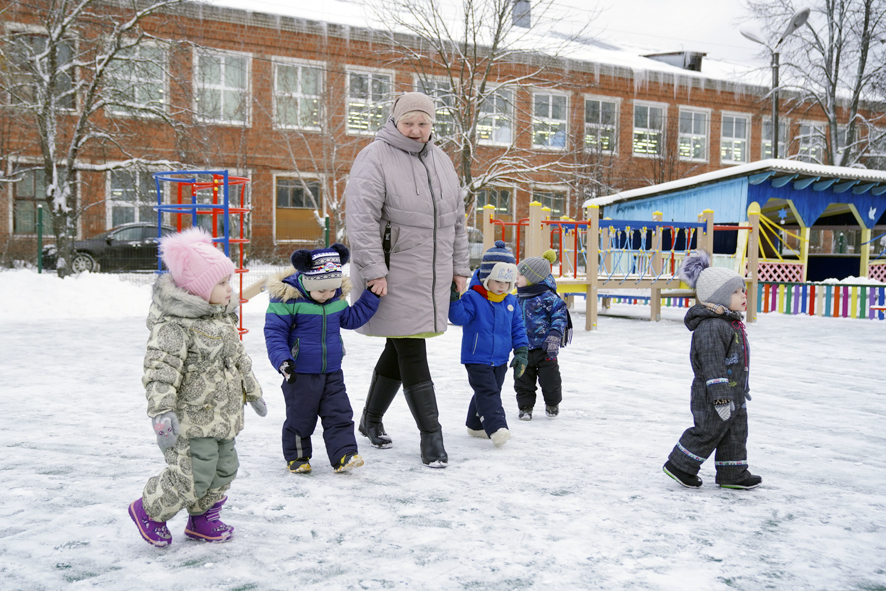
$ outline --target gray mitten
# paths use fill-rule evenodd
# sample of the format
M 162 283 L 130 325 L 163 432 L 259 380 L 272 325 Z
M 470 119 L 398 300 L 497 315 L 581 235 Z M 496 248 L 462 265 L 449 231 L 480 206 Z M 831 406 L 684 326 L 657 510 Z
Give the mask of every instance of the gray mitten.
M 735 407 L 733 401 L 726 399 L 714 400 L 714 405 L 715 409 L 720 417 L 724 422 L 730 418 L 733 411 Z
M 263 417 L 267 416 L 267 406 L 263 398 L 256 399 L 258 400 L 249 401 L 250 406 L 251 406 L 258 416 Z
M 558 331 L 553 330 L 547 335 L 541 347 L 545 350 L 547 359 L 557 359 L 562 337 Z
M 156 434 L 158 447 L 163 451 L 175 444 L 180 433 L 179 423 L 176 415 L 174 411 L 169 411 L 151 418 L 153 428 Z

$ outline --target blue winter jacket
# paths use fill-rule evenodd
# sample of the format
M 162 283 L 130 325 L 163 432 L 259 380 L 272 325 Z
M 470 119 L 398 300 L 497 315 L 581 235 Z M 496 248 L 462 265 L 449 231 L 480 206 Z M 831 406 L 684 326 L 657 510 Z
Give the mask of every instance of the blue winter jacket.
M 529 347 L 517 300 L 513 295 L 509 294 L 500 302 L 492 302 L 485 297 L 486 289 L 479 285 L 474 285 L 458 300 L 449 304 L 449 320 L 454 324 L 463 326 L 461 357 L 461 364 L 480 364 L 498 366 L 507 363 L 512 350 L 522 346 Z
M 567 332 L 567 305 L 556 293 L 556 282 L 550 273 L 547 278 L 541 283 L 518 289 L 517 297 L 522 311 L 522 317 L 527 335 L 530 349 L 542 348 L 543 343 L 552 330 L 557 331 L 561 337 Z
M 352 307 L 347 304 L 346 297 L 351 288 L 351 281 L 346 277 L 334 297 L 322 304 L 313 301 L 302 286 L 299 273 L 292 268 L 273 277 L 267 282 L 270 299 L 266 315 L 264 331 L 268 356 L 273 367 L 278 370 L 285 360 L 294 360 L 297 373 L 317 374 L 339 371 L 345 351 L 340 329 L 355 329 L 366 323 L 379 307 L 379 297 L 366 289 Z

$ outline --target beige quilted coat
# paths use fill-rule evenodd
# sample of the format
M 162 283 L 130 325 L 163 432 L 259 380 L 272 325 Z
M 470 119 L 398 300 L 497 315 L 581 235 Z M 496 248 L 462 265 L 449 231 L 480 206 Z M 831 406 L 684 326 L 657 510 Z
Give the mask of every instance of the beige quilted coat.
M 233 439 L 242 429 L 244 422 L 243 403 L 261 398 L 261 388 L 252 371 L 252 364 L 237 333 L 236 297 L 226 306 L 214 305 L 177 287 L 168 273 L 160 276 L 154 285 L 152 302 L 147 319 L 147 326 L 150 331 L 144 363 L 143 382 L 148 403 L 148 415 L 152 417 L 168 411 L 175 411 L 178 417 L 182 435 L 187 438 L 210 437 L 223 440 Z

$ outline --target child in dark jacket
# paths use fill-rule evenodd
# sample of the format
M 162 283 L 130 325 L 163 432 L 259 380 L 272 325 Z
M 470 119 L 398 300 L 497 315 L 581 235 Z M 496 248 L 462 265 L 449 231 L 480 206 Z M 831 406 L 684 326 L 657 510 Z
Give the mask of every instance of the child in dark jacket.
M 732 270 L 711 266 L 708 254 L 698 251 L 686 258 L 680 270 L 681 279 L 696 289 L 698 303 L 687 311 L 684 323 L 693 334 L 690 355 L 694 378 L 691 389 L 691 410 L 695 425 L 685 431 L 663 467 L 665 473 L 686 488 L 699 488 L 703 482 L 697 475 L 702 464 L 715 450 L 716 483 L 723 488 L 750 489 L 760 485 L 762 478 L 749 472 L 746 446 L 748 434 L 746 400 L 750 400 L 748 381 L 749 361 L 749 348 L 741 313 L 748 306 L 744 279 Z
M 354 432 L 353 413 L 346 390 L 341 365 L 345 351 L 339 328 L 355 329 L 366 323 L 378 309 L 379 299 L 371 290 L 365 290 L 353 307 L 349 307 L 346 297 L 351 288 L 350 280 L 342 275 L 342 267 L 349 259 L 349 250 L 341 244 L 333 244 L 329 249 L 297 250 L 291 256 L 292 268 L 271 278 L 268 283 L 270 301 L 266 315 L 264 331 L 268 355 L 272 364 L 284 377 L 282 388 L 286 404 L 286 417 L 282 433 L 283 454 L 291 473 L 307 473 L 312 470 L 309 461 L 312 456 L 311 438 L 320 417 L 324 429 L 323 434 L 329 461 L 336 472 L 344 472 L 363 465 L 363 459 L 359 456 Z
M 498 241 L 485 255 L 477 277 L 482 284 L 474 284 L 460 298 L 453 282 L 449 319 L 454 324 L 463 326 L 461 361 L 465 366 L 474 394 L 470 402 L 466 422 L 468 432 L 471 436 L 490 439 L 497 448 L 511 438 L 501 400 L 501 391 L 510 354 L 514 350 L 514 358 L 510 365 L 514 370 L 514 379 L 518 378 L 526 368 L 528 343 L 516 298 L 510 294 L 517 276 L 514 258 L 503 241 Z
M 531 420 L 536 398 L 536 380 L 541 387 L 547 416 L 554 419 L 559 413 L 559 405 L 562 400 L 562 382 L 557 359 L 562 340 L 568 329 L 568 311 L 565 303 L 557 294 L 556 282 L 551 272 L 551 264 L 557 259 L 555 251 L 549 250 L 540 257 L 533 257 L 522 260 L 518 265 L 517 294 L 529 343 L 529 351 L 527 369 L 520 378 L 515 380 L 515 388 L 520 420 Z

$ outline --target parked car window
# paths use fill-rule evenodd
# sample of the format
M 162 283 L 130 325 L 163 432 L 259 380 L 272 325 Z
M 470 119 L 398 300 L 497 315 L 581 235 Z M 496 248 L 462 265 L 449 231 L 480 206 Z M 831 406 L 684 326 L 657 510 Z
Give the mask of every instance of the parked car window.
M 142 227 L 136 227 L 124 228 L 115 233 L 112 237 L 114 240 L 125 241 L 133 241 L 142 239 Z

